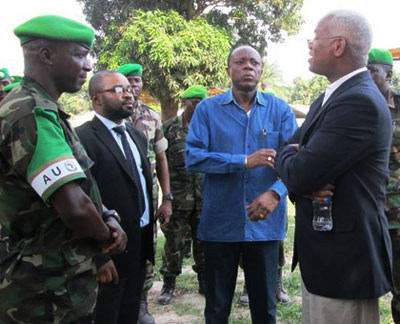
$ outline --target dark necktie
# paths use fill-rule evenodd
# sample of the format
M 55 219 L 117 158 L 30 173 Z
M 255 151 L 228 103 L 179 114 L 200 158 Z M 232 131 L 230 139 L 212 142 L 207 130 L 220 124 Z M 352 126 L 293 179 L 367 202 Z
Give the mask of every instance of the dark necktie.
M 112 129 L 121 136 L 121 140 L 126 159 L 129 165 L 129 169 L 132 177 L 138 188 L 138 204 L 140 212 L 140 215 L 142 215 L 145 209 L 144 194 L 139 175 L 138 169 L 132 151 L 128 142 L 124 126 L 117 126 Z

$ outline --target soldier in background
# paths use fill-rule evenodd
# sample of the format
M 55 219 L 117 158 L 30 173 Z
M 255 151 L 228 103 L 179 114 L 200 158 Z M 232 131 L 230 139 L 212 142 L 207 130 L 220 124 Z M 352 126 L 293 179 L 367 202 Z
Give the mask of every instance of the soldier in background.
M 389 224 L 389 231 L 391 238 L 392 246 L 393 264 L 392 313 L 392 317 L 395 324 L 400 324 L 400 95 L 390 89 L 393 71 L 393 58 L 389 50 L 372 48 L 369 53 L 367 69 L 368 68 L 375 83 L 387 102 L 392 119 L 393 131 L 393 135 L 389 163 L 390 178 L 386 194 L 385 212 L 388 218 Z
M 137 105 L 132 116 L 127 119 L 137 128 L 143 131 L 148 141 L 148 155 L 151 166 L 151 171 L 153 175 L 153 205 L 155 213 L 155 219 L 158 219 L 161 215 L 166 225 L 172 213 L 172 203 L 173 197 L 170 190 L 168 164 L 165 151 L 169 145 L 163 134 L 160 115 L 143 103 L 138 99 L 143 89 L 142 68 L 141 64 L 124 64 L 117 71 L 126 76 L 133 88 L 135 101 Z M 149 313 L 147 305 L 147 295 L 153 284 L 154 273 L 154 269 L 152 264 L 148 261 L 147 265 L 146 278 L 144 286 L 138 324 L 155 324 L 153 316 Z M 163 194 L 162 203 L 158 208 L 158 189 L 157 178 Z M 157 229 L 157 225 L 154 221 L 154 249 L 156 252 Z
M 67 120 L 69 117 L 56 102 L 63 92 L 73 93 L 79 91 L 86 80 L 87 73 L 92 69 L 88 57 L 94 37 L 94 31 L 90 28 L 72 20 L 57 16 L 38 16 L 17 27 L 14 32 L 20 40 L 23 51 L 25 67 L 22 83 L 0 103 L 0 306 L 0 322 L 9 324 L 32 323 L 55 324 L 89 324 L 93 322 L 92 315 L 97 293 L 97 283 L 93 258 L 103 247 L 103 253 L 124 251 L 127 237 L 118 224 L 118 216 L 102 207 L 98 188 L 89 170 L 92 163 Z M 81 183 L 88 189 L 86 195 L 81 187 Z
M 182 95 L 184 111 L 180 116 L 171 119 L 166 122 L 163 127 L 165 136 L 168 141 L 168 148 L 166 152 L 168 161 L 171 187 L 174 197 L 173 206 L 173 212 L 169 222 L 166 226 L 161 227 L 166 239 L 162 259 L 162 266 L 160 271 L 163 276 L 164 283 L 158 301 L 161 305 L 165 305 L 169 304 L 174 292 L 175 288 L 176 277 L 181 274 L 185 243 L 189 232 L 193 243 L 193 255 L 195 263 L 193 270 L 197 273 L 199 286 L 199 293 L 203 295 L 205 291 L 204 282 L 204 256 L 200 246 L 200 242 L 197 238 L 197 230 L 200 219 L 202 200 L 201 189 L 203 178 L 202 174 L 192 173 L 188 172 L 185 167 L 185 143 L 188 132 L 189 124 L 198 103 L 207 96 L 207 92 L 206 88 L 199 86 L 190 86 Z
M 12 83 L 12 80 L 10 76 L 7 68 L 3 68 L 1 69 L 0 70 L 0 102 L 3 100 L 6 95 L 6 92 L 4 92 L 4 87 L 5 87 Z

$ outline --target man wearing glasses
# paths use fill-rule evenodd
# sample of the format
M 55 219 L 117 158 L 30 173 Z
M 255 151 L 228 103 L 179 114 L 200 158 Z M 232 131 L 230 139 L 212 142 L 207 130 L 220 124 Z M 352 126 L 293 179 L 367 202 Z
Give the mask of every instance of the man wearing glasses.
M 309 62 L 310 71 L 326 77 L 330 82 L 329 88 L 312 103 L 304 123 L 288 142 L 292 143 L 278 152 L 275 161 L 275 169 L 290 192 L 296 208 L 295 242 L 293 268 L 299 263 L 302 279 L 302 323 L 313 324 L 376 324 L 380 323 L 378 298 L 390 290 L 391 282 L 390 256 L 391 250 L 387 219 L 384 212 L 385 192 L 387 182 L 391 134 L 391 120 L 387 105 L 366 68 L 368 54 L 372 40 L 371 28 L 365 18 L 356 12 L 341 10 L 327 14 L 317 25 L 314 38 L 308 45 L 310 55 Z M 319 199 L 325 201 L 322 209 L 317 208 Z M 331 196 L 331 205 L 325 198 Z M 332 221 L 326 222 L 329 217 Z
M 95 74 L 89 82 L 89 93 L 96 116 L 90 121 L 77 128 L 77 132 L 89 156 L 94 162 L 91 170 L 98 184 L 104 205 L 116 210 L 120 216 L 122 228 L 127 232 L 128 242 L 125 253 L 112 257 L 102 256 L 97 259 L 98 273 L 98 279 L 100 283 L 99 293 L 96 310 L 96 324 L 137 323 L 139 310 L 140 298 L 144 280 L 146 259 L 154 264 L 153 235 L 153 207 L 151 203 L 152 191 L 152 181 L 149 162 L 147 156 L 147 142 L 143 133 L 123 121 L 133 113 L 134 101 L 132 88 L 125 76 L 117 72 L 111 71 L 103 71 Z

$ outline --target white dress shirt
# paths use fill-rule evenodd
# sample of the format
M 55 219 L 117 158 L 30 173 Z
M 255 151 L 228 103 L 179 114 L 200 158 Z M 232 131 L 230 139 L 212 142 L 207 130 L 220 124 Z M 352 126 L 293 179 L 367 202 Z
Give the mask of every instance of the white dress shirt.
M 367 69 L 368 68 L 365 67 L 361 68 L 351 72 L 337 80 L 331 84 L 327 87 L 322 105 L 323 106 L 334 92 L 335 91 L 346 81 L 355 75 L 362 72 L 367 71 Z
M 103 123 L 110 132 L 124 155 L 125 157 L 125 153 L 122 144 L 121 137 L 118 133 L 113 130 L 114 127 L 120 126 L 124 126 L 127 137 L 128 142 L 135 160 L 139 175 L 142 187 L 145 204 L 145 210 L 140 220 L 140 226 L 143 227 L 149 224 L 150 219 L 149 214 L 149 203 L 147 195 L 147 190 L 145 178 L 143 172 L 141 160 L 139 152 L 137 147 L 130 135 L 126 130 L 124 119 L 121 124 L 117 124 L 95 112 L 96 117 Z

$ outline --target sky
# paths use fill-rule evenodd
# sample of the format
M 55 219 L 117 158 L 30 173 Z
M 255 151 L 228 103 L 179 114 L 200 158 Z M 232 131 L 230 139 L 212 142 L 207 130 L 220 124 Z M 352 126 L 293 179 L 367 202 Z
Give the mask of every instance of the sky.
M 400 48 L 400 24 L 398 17 L 400 10 L 400 0 L 381 0 L 377 1 L 359 0 L 304 0 L 302 11 L 303 18 L 305 22 L 302 26 L 301 31 L 295 36 L 286 37 L 285 41 L 281 44 L 269 43 L 267 60 L 271 63 L 275 61 L 282 73 L 283 81 L 288 85 L 295 77 L 300 76 L 304 79 L 309 79 L 314 75 L 308 71 L 308 52 L 306 39 L 313 39 L 313 32 L 320 18 L 330 11 L 338 9 L 349 9 L 357 11 L 364 15 L 370 23 L 374 34 L 373 47 L 386 48 Z M 81 5 L 74 0 L 11 0 L 1 10 L 2 16 L 0 20 L 0 42 L 1 46 L 0 55 L 0 68 L 7 67 L 11 74 L 22 75 L 23 71 L 23 59 L 18 39 L 13 35 L 13 29 L 20 24 L 37 15 L 50 14 L 61 15 L 85 23 L 85 17 L 82 12 Z M 395 69 L 400 72 L 400 62 L 396 62 Z

